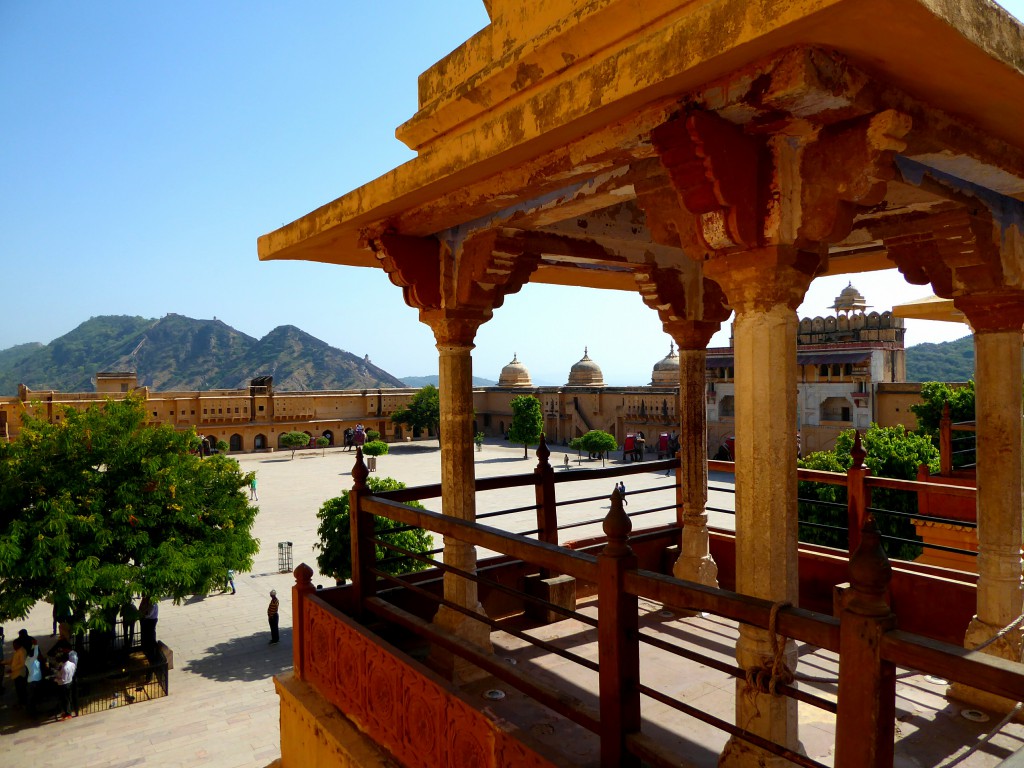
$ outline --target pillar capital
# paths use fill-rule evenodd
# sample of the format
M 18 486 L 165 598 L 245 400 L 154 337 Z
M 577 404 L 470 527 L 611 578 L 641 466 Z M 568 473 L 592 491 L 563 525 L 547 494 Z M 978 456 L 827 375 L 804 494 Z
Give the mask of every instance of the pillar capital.
M 702 277 L 700 265 L 696 263 L 686 263 L 680 268 L 663 268 L 652 266 L 636 270 L 634 276 L 644 303 L 658 312 L 665 331 L 672 336 L 681 349 L 705 349 L 711 338 L 731 313 L 721 289 L 717 284 Z
M 767 311 L 777 306 L 784 305 L 795 311 L 802 301 L 809 285 L 814 276 L 824 269 L 827 257 L 825 251 L 815 252 L 790 246 L 770 246 L 712 256 L 704 265 L 704 274 L 721 287 L 728 302 L 739 314 L 758 311 Z
M 700 245 L 711 251 L 748 250 L 771 244 L 793 244 L 809 250 L 818 250 L 818 244 L 838 242 L 849 234 L 857 209 L 877 204 L 884 197 L 887 182 L 896 176 L 894 154 L 906 147 L 903 138 L 911 128 L 910 118 L 891 109 L 823 126 L 796 114 L 778 116 L 772 129 L 738 125 L 712 111 L 692 109 L 651 130 L 651 142 L 682 207 L 693 216 L 693 229 Z M 658 198 L 652 194 L 652 203 L 641 203 L 648 212 L 666 211 L 664 203 L 654 205 Z M 687 240 L 677 225 L 680 240 Z M 659 225 L 652 232 L 666 230 Z
M 490 319 L 495 308 L 502 305 L 505 295 L 519 291 L 539 263 L 540 253 L 530 248 L 530 241 L 511 232 L 496 229 L 476 233 L 456 243 L 443 242 L 435 237 L 416 237 L 386 232 L 367 237 L 367 242 L 392 283 L 402 288 L 406 304 L 419 310 L 420 320 L 430 326 L 439 345 L 471 346 L 478 328 Z
M 1020 332 L 1024 327 L 1024 291 L 1016 290 L 1005 290 L 976 293 L 955 297 L 954 306 L 964 313 L 976 334 L 1007 332 Z

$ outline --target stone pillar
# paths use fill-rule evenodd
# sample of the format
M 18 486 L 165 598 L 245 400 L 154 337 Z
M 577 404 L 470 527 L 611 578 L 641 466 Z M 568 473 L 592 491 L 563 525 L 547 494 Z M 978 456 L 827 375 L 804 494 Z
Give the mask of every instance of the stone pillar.
M 706 506 L 708 496 L 706 388 L 706 346 L 714 329 L 707 327 L 707 333 L 697 333 L 695 328 L 693 333 L 676 333 L 675 338 L 679 346 L 679 379 L 680 383 L 679 414 L 680 467 L 679 474 L 679 522 L 683 525 L 680 554 L 672 569 L 675 577 L 718 588 L 717 566 L 710 553 Z M 709 326 L 704 323 L 692 323 L 693 326 Z
M 792 247 L 772 246 L 710 260 L 704 273 L 721 285 L 737 316 L 734 325 L 737 592 L 773 601 L 798 603 L 798 571 L 796 429 L 796 344 L 798 321 L 796 310 L 814 272 L 793 268 L 800 255 Z M 797 701 L 788 698 L 745 693 L 746 681 L 736 681 L 736 724 L 791 749 L 798 750 Z M 736 653 L 740 666 L 750 669 L 772 654 L 768 632 L 742 625 Z M 720 766 L 783 766 L 786 762 L 733 737 L 724 749 Z M 795 644 L 786 645 L 786 664 L 792 669 L 796 663 Z
M 459 341 L 438 341 L 439 359 L 439 390 L 442 508 L 444 515 L 475 522 L 475 480 L 472 423 L 473 415 L 471 342 Z M 489 626 L 442 605 L 434 620 L 440 626 L 490 652 Z M 485 613 L 478 599 L 477 583 L 447 572 L 444 577 L 444 599 L 481 614 Z M 445 536 L 443 559 L 446 564 L 468 572 L 476 572 L 476 547 Z M 446 673 L 450 669 L 455 679 L 465 681 L 473 676 L 470 667 L 458 658 L 438 653 L 435 657 Z
M 1024 609 L 1024 585 L 1022 581 L 1022 513 L 1024 509 L 1024 471 L 1022 467 L 1022 326 L 1024 322 L 1024 296 L 998 297 L 983 294 L 956 300 L 956 306 L 965 312 L 975 331 L 975 350 L 978 556 L 977 611 L 968 628 L 965 639 L 965 648 L 976 648 L 1019 617 Z M 985 653 L 1021 662 L 1024 630 L 1019 626 L 984 649 Z M 949 693 L 978 705 L 999 709 L 1013 704 L 992 695 L 954 685 Z

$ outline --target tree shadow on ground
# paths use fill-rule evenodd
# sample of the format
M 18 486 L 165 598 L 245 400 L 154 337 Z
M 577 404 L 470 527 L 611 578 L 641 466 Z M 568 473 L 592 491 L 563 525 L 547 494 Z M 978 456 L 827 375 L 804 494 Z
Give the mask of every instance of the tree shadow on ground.
M 200 675 L 208 679 L 225 682 L 263 680 L 291 669 L 293 665 L 292 648 L 292 628 L 280 629 L 280 643 L 269 646 L 269 628 L 248 636 L 236 638 L 207 648 L 201 658 L 190 660 L 182 667 L 183 671 Z
M 269 459 L 261 460 L 260 463 L 278 463 L 287 462 L 293 460 L 290 458 L 277 458 L 273 459 Z
M 518 462 L 529 461 L 530 457 L 515 456 L 517 457 L 504 457 L 478 460 L 476 463 L 499 463 Z

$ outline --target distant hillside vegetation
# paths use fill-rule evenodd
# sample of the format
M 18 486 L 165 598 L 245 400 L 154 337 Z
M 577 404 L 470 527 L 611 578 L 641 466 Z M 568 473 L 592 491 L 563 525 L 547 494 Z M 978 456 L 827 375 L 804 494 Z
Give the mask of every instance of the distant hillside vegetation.
M 402 381 L 409 387 L 421 388 L 429 384 L 433 384 L 436 388 L 439 384 L 439 375 L 428 375 L 426 376 L 403 376 Z M 497 386 L 497 382 L 492 380 L 474 376 L 472 379 L 473 386 L 480 387 L 488 387 Z
M 936 381 L 941 382 L 964 382 L 974 377 L 974 350 L 973 337 L 969 335 L 956 341 L 937 343 L 925 343 L 908 347 L 906 352 L 907 381 L 918 382 Z
M 32 390 L 53 390 L 71 392 L 93 392 L 93 378 L 98 371 L 136 370 L 140 385 L 163 391 L 247 387 L 252 377 L 272 374 L 275 388 L 282 391 L 406 387 L 402 380 L 354 354 L 333 347 L 293 326 L 279 326 L 260 340 L 241 333 L 218 320 L 198 320 L 171 313 L 160 320 L 123 316 L 94 317 L 47 345 L 31 343 L 0 351 L 0 395 L 16 395 L 18 384 L 25 384 Z

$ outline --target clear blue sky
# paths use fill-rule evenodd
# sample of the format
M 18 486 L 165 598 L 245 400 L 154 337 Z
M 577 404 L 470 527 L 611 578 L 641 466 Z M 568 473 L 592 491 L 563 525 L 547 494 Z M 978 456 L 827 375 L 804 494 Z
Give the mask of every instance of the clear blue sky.
M 416 111 L 416 76 L 488 22 L 481 0 L 341 2 L 60 2 L 13 0 L 0 3 L 0 228 L 0 287 L 0 349 L 27 342 L 49 342 L 94 315 L 119 314 L 159 317 L 172 312 L 198 318 L 216 318 L 259 338 L 278 325 L 293 324 L 335 346 L 363 355 L 397 376 L 436 373 L 433 338 L 381 271 L 295 262 L 258 262 L 256 239 L 413 157 L 392 132 Z M 587 344 L 610 384 L 646 384 L 653 364 L 668 352 L 669 338 L 636 294 L 529 285 L 507 301 L 477 336 L 474 373 L 493 379 L 516 352 L 539 383 L 562 383 Z M 880 310 L 928 293 L 891 272 L 852 277 L 870 304 Z M 800 316 L 823 314 L 848 280 L 842 277 L 815 281 Z M 963 325 L 911 323 L 907 343 L 956 339 L 967 333 Z M 1024 15 L 1024 0 L 1004 3 L 1018 17 Z M 712 344 L 727 344 L 727 329 Z

